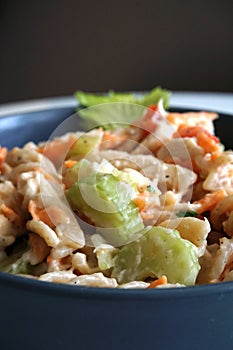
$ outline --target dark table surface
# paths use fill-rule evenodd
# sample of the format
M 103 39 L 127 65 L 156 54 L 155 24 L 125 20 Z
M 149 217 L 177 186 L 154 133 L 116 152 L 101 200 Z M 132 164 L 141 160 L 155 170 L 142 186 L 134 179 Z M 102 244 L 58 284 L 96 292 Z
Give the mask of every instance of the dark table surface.
M 144 1 L 134 0 L 102 1 L 60 0 L 32 1 L 25 0 L 0 0 L 0 103 L 36 98 L 72 94 L 77 88 L 89 91 L 124 90 L 147 90 L 157 85 L 174 90 L 217 91 L 233 92 L 232 60 L 233 52 L 233 23 L 232 18 L 233 4 L 231 0 L 216 1 L 212 0 L 198 1 L 148 0 Z

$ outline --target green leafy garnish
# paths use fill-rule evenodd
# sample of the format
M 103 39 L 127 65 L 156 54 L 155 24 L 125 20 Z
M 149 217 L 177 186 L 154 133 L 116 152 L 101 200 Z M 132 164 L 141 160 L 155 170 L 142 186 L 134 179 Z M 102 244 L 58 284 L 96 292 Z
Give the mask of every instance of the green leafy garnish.
M 106 95 L 102 95 L 78 91 L 74 94 L 79 104 L 78 112 L 84 123 L 84 128 L 94 128 L 100 126 L 104 127 L 106 129 L 113 129 L 120 126 L 123 127 L 142 117 L 149 105 L 157 104 L 161 98 L 165 109 L 169 107 L 170 91 L 156 87 L 146 94 L 118 93 L 111 91 Z
M 107 103 L 112 103 L 116 102 L 127 103 L 138 104 L 143 106 L 147 106 L 158 103 L 160 99 L 163 99 L 164 109 L 168 108 L 169 104 L 169 101 L 171 93 L 167 90 L 159 87 L 154 87 L 150 92 L 145 94 L 137 95 L 133 93 L 118 93 L 113 91 L 109 91 L 108 95 L 103 95 L 91 93 L 87 93 L 82 91 L 78 91 L 74 94 L 77 99 L 80 107 L 89 107 L 100 104 Z
M 194 211 L 181 211 L 177 213 L 176 216 L 179 217 L 197 217 L 198 214 Z

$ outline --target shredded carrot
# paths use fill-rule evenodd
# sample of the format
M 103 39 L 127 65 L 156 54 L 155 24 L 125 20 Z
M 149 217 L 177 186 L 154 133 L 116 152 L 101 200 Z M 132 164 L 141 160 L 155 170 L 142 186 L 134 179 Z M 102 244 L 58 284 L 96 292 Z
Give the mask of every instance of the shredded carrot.
M 140 212 L 145 208 L 146 202 L 146 196 L 145 192 L 141 193 L 138 193 L 137 197 L 134 200 L 135 203 L 139 209 L 139 213 Z
M 30 200 L 28 206 L 28 210 L 32 217 L 34 219 L 42 221 L 46 224 L 51 228 L 52 228 L 53 230 L 56 225 L 56 223 L 61 223 L 65 221 L 66 217 L 64 212 L 59 207 L 55 206 L 49 206 L 46 208 L 41 209 L 38 205 L 35 200 Z
M 226 196 L 226 192 L 223 190 L 218 190 L 218 191 L 211 193 L 206 194 L 204 197 L 197 201 L 194 201 L 193 204 L 199 204 L 200 206 L 200 207 L 196 209 L 197 214 L 201 214 L 204 212 L 212 210 L 218 203 L 219 202 Z
M 17 225 L 21 226 L 23 225 L 23 221 L 19 214 L 18 214 L 11 208 L 7 206 L 3 203 L 0 207 L 1 211 L 6 218 L 13 222 Z
M 45 151 L 45 147 L 43 146 L 39 147 L 38 147 L 36 151 L 41 154 L 43 154 Z
M 128 138 L 128 136 L 126 132 L 120 134 L 122 135 L 117 135 L 108 131 L 105 131 L 103 134 L 103 135 L 100 147 L 102 149 L 114 148 L 119 144 Z
M 68 169 L 72 168 L 76 163 L 77 165 L 77 161 L 69 159 L 64 162 L 64 166 Z
M 3 147 L 0 147 L 0 169 L 5 160 L 7 155 L 7 148 Z
M 48 255 L 46 261 L 49 266 L 53 261 L 54 260 L 52 256 L 50 255 Z
M 30 200 L 28 206 L 28 210 L 32 217 L 34 219 L 42 221 L 49 226 L 49 227 L 54 228 L 54 225 L 50 218 L 46 209 L 40 209 L 37 204 L 34 200 Z
M 102 142 L 109 141 L 115 141 L 113 140 L 119 139 L 119 137 L 118 135 L 111 133 L 108 131 L 104 131 L 102 139 Z M 120 137 L 120 139 L 121 138 L 123 137 Z
M 156 104 L 152 104 L 148 106 L 148 109 L 154 111 L 156 111 L 158 109 L 158 105 Z
M 160 285 L 164 285 L 168 283 L 167 281 L 167 277 L 164 275 L 161 276 L 161 277 L 157 279 L 150 283 L 150 285 L 146 288 L 151 289 L 155 288 Z
M 213 135 L 202 127 L 200 126 L 188 126 L 184 124 L 181 124 L 178 129 L 176 133 L 175 132 L 173 136 L 174 138 L 187 137 L 196 137 L 198 145 L 203 148 L 204 151 L 211 154 L 211 159 L 213 160 L 217 157 L 218 157 L 220 153 L 219 146 L 219 139 L 215 136 Z
M 185 124 L 181 124 L 178 128 L 177 132 L 173 135 L 174 138 L 187 137 L 197 137 L 198 134 L 202 131 L 203 131 L 203 128 L 199 126 L 189 126 Z
M 200 133 L 197 140 L 198 145 L 204 149 L 206 153 L 211 153 L 211 159 L 213 160 L 218 157 L 220 153 L 219 146 L 219 140 L 213 135 L 212 135 L 206 131 L 201 133 Z

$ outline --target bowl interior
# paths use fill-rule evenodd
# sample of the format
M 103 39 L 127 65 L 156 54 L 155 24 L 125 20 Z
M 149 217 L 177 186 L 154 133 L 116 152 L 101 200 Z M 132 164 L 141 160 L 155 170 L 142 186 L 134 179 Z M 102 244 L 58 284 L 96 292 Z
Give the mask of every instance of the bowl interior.
M 69 117 L 75 113 L 75 109 L 72 107 L 56 107 L 58 108 L 43 110 L 44 111 L 27 112 L 18 114 L 16 113 L 12 115 L 4 116 L 0 118 L 0 145 L 10 148 L 17 146 L 21 147 L 27 142 L 31 141 L 38 142 L 47 140 L 58 126 Z M 216 134 L 224 145 L 226 149 L 233 149 L 233 140 L 231 131 L 233 126 L 233 116 L 231 115 L 220 113 L 218 119 L 214 122 Z M 176 108 L 176 111 L 182 112 L 187 111 L 187 109 Z M 72 131 L 72 123 L 69 123 L 69 129 L 71 126 L 71 129 L 65 131 Z
M 96 349 L 128 350 L 151 349 L 173 350 L 177 348 L 193 350 L 206 348 L 215 349 L 232 349 L 233 329 L 231 324 L 233 303 L 233 283 L 229 282 L 190 287 L 184 288 L 137 290 L 80 287 L 44 282 L 3 273 L 0 272 L 1 318 L 0 322 L 1 334 L 0 348 L 12 350 L 19 349 L 31 349 L 35 350 L 48 349 L 62 350 L 71 348 L 88 349 L 93 347 L 93 341 Z M 21 146 L 30 141 L 38 142 L 47 140 L 58 126 L 68 117 L 74 114 L 74 107 L 60 107 L 38 112 L 20 113 L 0 118 L 0 145 L 8 147 Z M 221 114 L 219 119 L 215 123 L 216 133 L 228 149 L 233 147 L 233 139 L 231 135 L 233 124 L 233 116 Z M 73 123 L 68 123 L 71 128 Z
M 10 149 L 16 146 L 20 147 L 30 141 L 38 142 L 45 141 L 53 134 L 55 129 L 65 120 L 70 116 L 74 116 L 74 120 L 76 120 L 76 129 L 73 130 L 77 130 L 77 118 L 75 115 L 75 109 L 73 106 L 69 107 L 59 107 L 51 109 L 48 109 L 41 111 L 28 112 L 3 116 L 0 119 L 0 145 Z M 233 115 L 220 113 L 218 119 L 214 122 L 216 134 L 224 145 L 226 149 L 233 149 L 233 139 L 231 133 L 233 126 Z M 175 111 L 182 112 L 188 111 L 188 109 L 176 108 Z M 72 131 L 72 125 L 69 121 L 68 126 L 71 129 L 66 131 Z M 118 289 L 115 293 L 121 294 Z M 6 275 L 1 273 L 0 272 L 0 276 Z M 7 278 L 12 279 L 13 275 Z M 69 288 L 68 286 L 64 286 L 64 288 Z M 167 294 L 165 290 L 163 294 Z M 28 284 L 28 281 L 24 282 Z M 211 288 L 212 286 L 206 286 Z

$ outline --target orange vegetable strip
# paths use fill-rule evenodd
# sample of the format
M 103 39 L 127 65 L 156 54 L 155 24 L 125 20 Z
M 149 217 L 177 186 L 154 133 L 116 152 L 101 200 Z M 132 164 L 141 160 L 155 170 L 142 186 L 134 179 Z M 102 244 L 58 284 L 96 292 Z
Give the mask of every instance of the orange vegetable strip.
M 48 255 L 46 261 L 49 266 L 53 261 L 54 260 L 52 256 L 50 255 Z
M 212 210 L 218 203 L 219 202 L 226 196 L 226 192 L 223 190 L 218 190 L 218 191 L 211 193 L 206 194 L 204 197 L 197 201 L 193 202 L 193 204 L 199 204 L 200 206 L 200 207 L 196 209 L 197 214 L 202 214 L 203 212 Z
M 188 126 L 184 124 L 181 124 L 178 129 L 178 130 L 173 136 L 174 138 L 187 137 L 196 137 L 197 139 L 197 144 L 204 149 L 205 153 L 211 153 L 212 155 L 212 160 L 216 158 L 219 154 L 220 153 L 219 148 L 219 139 L 215 136 L 210 133 L 202 127 L 200 126 Z
M 200 133 L 197 139 L 197 141 L 198 145 L 204 149 L 206 153 L 211 153 L 212 155 L 212 160 L 216 158 L 219 154 L 220 153 L 218 144 L 219 142 L 219 141 L 215 136 L 210 134 L 211 133 L 203 132 L 201 133 Z
M 146 202 L 146 195 L 143 191 L 143 193 L 139 193 L 135 199 L 134 200 L 135 203 L 139 209 L 139 211 L 141 211 L 145 208 Z
M 151 289 L 155 288 L 160 285 L 164 285 L 167 284 L 167 277 L 164 275 L 161 276 L 161 277 L 157 279 L 150 283 L 150 285 L 146 288 Z
M 36 151 L 41 154 L 43 154 L 45 150 L 45 146 L 40 146 L 42 147 L 38 147 Z
M 7 155 L 7 148 L 3 147 L 0 147 L 0 169 L 5 160 Z
M 49 216 L 46 210 L 47 209 L 40 209 L 37 204 L 34 200 L 30 200 L 28 206 L 28 210 L 32 217 L 34 219 L 42 221 L 49 226 L 49 227 L 54 228 L 54 225 Z
M 4 216 L 9 220 L 20 226 L 24 225 L 23 224 L 23 221 L 21 217 L 11 208 L 7 206 L 3 203 L 4 204 L 1 204 L 0 208 Z
M 204 129 L 200 126 L 188 126 L 185 124 L 181 124 L 178 128 L 177 132 L 173 135 L 174 138 L 187 137 L 197 137 L 200 132 L 203 132 Z
M 70 168 L 72 168 L 76 163 L 77 165 L 77 161 L 69 159 L 64 162 L 64 166 L 69 169 Z
M 118 135 L 111 133 L 108 131 L 104 131 L 103 137 L 102 138 L 102 142 L 108 141 L 112 141 L 120 138 L 122 139 L 122 138 L 126 138 L 121 136 L 121 137 L 118 136 Z

